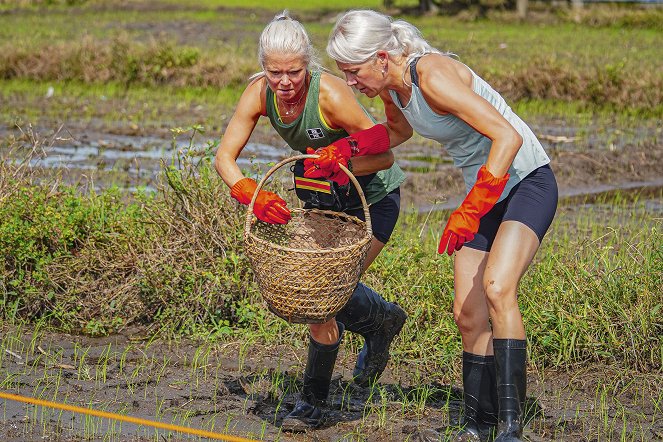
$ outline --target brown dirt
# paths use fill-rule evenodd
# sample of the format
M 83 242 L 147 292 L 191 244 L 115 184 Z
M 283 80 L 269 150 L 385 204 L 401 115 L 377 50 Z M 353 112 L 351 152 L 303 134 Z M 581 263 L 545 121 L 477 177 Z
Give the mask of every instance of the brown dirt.
M 663 185 L 663 142 L 660 128 L 653 121 L 645 122 L 641 127 L 620 129 L 616 122 L 612 129 L 607 129 L 604 122 L 578 126 L 569 121 L 539 119 L 529 123 L 549 154 L 562 197 L 638 187 L 659 187 Z M 196 139 L 196 145 L 203 145 L 208 140 L 220 140 L 230 112 L 221 112 L 222 120 L 218 126 L 208 125 L 205 118 L 218 113 L 204 106 L 192 104 L 189 110 L 162 108 L 161 122 L 145 121 L 138 124 L 131 122 L 104 123 L 100 118 L 90 121 L 69 121 L 64 124 L 47 117 L 40 122 L 35 122 L 35 132 L 43 138 L 48 138 L 59 129 L 58 135 L 62 140 L 53 143 L 54 147 L 66 145 L 84 148 L 96 143 L 105 151 L 134 152 L 139 153 L 146 140 L 161 148 L 170 146 L 172 139 L 170 128 L 185 127 L 193 123 L 203 123 L 207 129 L 205 135 Z M 440 145 L 415 135 L 412 139 L 394 149 L 397 162 L 406 171 L 407 179 L 402 188 L 402 208 L 426 211 L 433 207 L 437 209 L 454 208 L 459 204 L 465 192 L 460 173 Z M 96 166 L 97 170 L 83 170 L 69 169 L 65 172 L 75 181 L 84 176 L 93 178 L 97 186 L 109 182 L 127 187 L 152 184 L 160 165 L 159 159 L 124 159 L 113 163 L 91 156 L 85 166 Z M 267 162 L 293 155 L 266 121 L 261 120 L 249 142 L 275 147 L 274 152 L 270 152 Z M 115 113 L 121 104 L 110 100 L 93 104 L 99 115 Z M 0 138 L 20 135 L 18 128 L 12 124 L 0 128 Z M 256 154 L 258 164 L 262 158 L 259 148 L 243 154 L 242 159 Z M 59 105 L 44 99 L 44 109 Z M 184 134 L 178 140 L 186 144 L 188 135 Z M 127 114 L 133 114 L 135 109 L 126 109 Z M 81 103 L 83 109 L 92 103 Z
M 32 345 L 35 351 L 28 358 L 5 353 L 0 368 L 6 391 L 19 394 L 196 428 L 213 429 L 220 433 L 271 441 L 416 441 L 420 430 L 435 428 L 441 431 L 457 420 L 462 406 L 459 380 L 454 373 L 421 374 L 415 363 L 400 368 L 388 367 L 376 391 L 354 387 L 349 381 L 355 356 L 349 348 L 343 346 L 336 366 L 326 424 L 320 429 L 301 434 L 279 433 L 279 424 L 296 402 L 306 350 L 301 345 L 268 347 L 256 344 L 247 348 L 237 344 L 200 344 L 188 341 L 170 342 L 144 342 L 139 329 L 121 335 L 97 339 L 54 333 L 41 334 L 36 340 L 29 333 L 11 343 L 14 349 Z M 663 436 L 660 403 L 661 375 L 632 373 L 603 366 L 592 366 L 559 373 L 542 370 L 530 370 L 528 384 L 529 423 L 524 434 L 531 441 L 568 440 L 609 440 L 621 430 L 622 418 L 647 440 L 661 440 Z M 11 441 L 51 440 L 56 441 L 101 440 L 155 440 L 153 429 L 124 423 L 120 426 L 95 418 L 87 423 L 82 415 L 43 409 L 35 411 L 33 406 L 9 401 L 4 403 L 0 439 Z M 416 397 L 425 388 L 432 390 L 423 409 L 416 413 Z M 192 440 L 187 436 L 172 434 L 166 438 L 160 429 L 160 440 Z M 423 385 L 414 382 L 418 377 L 449 380 Z M 604 422 L 595 409 L 599 407 L 605 410 Z M 5 328 L 3 332 L 13 334 L 17 331 Z

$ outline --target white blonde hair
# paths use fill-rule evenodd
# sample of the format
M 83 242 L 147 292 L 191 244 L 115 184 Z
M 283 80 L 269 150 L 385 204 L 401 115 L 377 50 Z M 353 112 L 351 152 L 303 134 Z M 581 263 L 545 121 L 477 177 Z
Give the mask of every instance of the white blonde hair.
M 413 59 L 431 53 L 450 55 L 450 53 L 443 53 L 429 44 L 415 26 L 403 20 L 394 20 L 389 16 L 370 10 L 351 10 L 340 16 L 331 32 L 327 46 L 327 52 L 332 59 L 346 64 L 362 64 L 375 56 L 378 51 L 384 50 L 391 56 L 402 56 L 406 58 L 406 65 L 410 64 Z
M 291 18 L 288 11 L 284 10 L 283 12 L 275 16 L 273 20 L 266 26 L 262 32 L 259 40 L 258 55 L 258 61 L 263 70 L 252 75 L 250 80 L 264 76 L 265 63 L 267 58 L 274 55 L 293 54 L 301 56 L 305 62 L 307 70 L 319 70 L 321 67 L 317 56 L 306 31 L 300 22 Z

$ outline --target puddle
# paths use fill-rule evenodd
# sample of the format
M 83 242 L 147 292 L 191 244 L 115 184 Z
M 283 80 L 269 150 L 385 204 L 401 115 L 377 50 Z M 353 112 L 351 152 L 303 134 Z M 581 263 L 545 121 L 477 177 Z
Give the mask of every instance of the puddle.
M 191 147 L 196 156 L 213 155 L 218 139 L 196 135 L 196 142 L 192 147 L 186 134 L 174 139 L 156 136 L 138 136 L 104 133 L 85 133 L 79 137 L 65 136 L 55 139 L 51 146 L 30 162 L 32 166 L 64 171 L 63 178 L 77 183 L 81 176 L 91 176 L 93 171 L 95 189 L 99 190 L 112 184 L 117 185 L 132 192 L 139 188 L 154 190 L 163 162 L 170 165 L 176 158 L 178 153 Z M 547 122 L 532 126 L 548 152 L 579 152 L 582 157 L 592 159 L 612 152 L 623 153 L 622 158 L 630 156 L 632 147 L 642 146 L 640 150 L 660 151 L 659 140 L 661 129 L 656 127 L 645 127 L 624 129 L 599 127 L 576 127 L 555 122 Z M 397 162 L 409 177 L 428 177 L 435 173 L 445 175 L 455 169 L 450 158 L 438 144 L 416 137 L 396 151 Z M 663 185 L 663 177 L 657 176 L 651 177 L 651 173 L 644 179 L 629 181 L 628 173 L 619 184 L 599 182 L 589 185 L 578 182 L 560 183 L 560 198 L 596 195 L 617 190 L 635 191 L 647 188 L 660 189 Z M 237 162 L 240 168 L 250 170 L 279 161 L 295 153 L 284 145 L 272 145 L 252 142 L 247 144 Z M 417 202 L 418 212 L 453 209 L 462 202 L 462 195 L 447 194 L 442 202 L 433 204 Z M 0 137 L 16 137 L 20 135 L 15 129 L 0 129 Z M 583 166 L 569 164 L 576 174 L 593 174 L 583 170 Z M 13 153 L 15 157 L 29 153 L 19 151 Z M 5 153 L 0 145 L 0 156 Z
M 169 164 L 175 160 L 178 151 L 185 151 L 191 148 L 198 156 L 215 142 L 211 139 L 190 146 L 189 140 L 167 140 L 155 137 L 136 137 L 120 135 L 109 135 L 102 138 L 91 139 L 86 136 L 79 140 L 67 139 L 58 140 L 30 161 L 30 166 L 65 170 L 74 175 L 76 171 L 118 172 L 131 178 L 134 185 L 124 186 L 130 191 L 139 186 L 145 186 L 151 189 L 161 169 L 162 162 Z M 284 149 L 260 143 L 248 143 L 237 162 L 241 169 L 250 169 L 253 163 L 263 163 L 279 161 L 284 157 Z M 105 186 L 97 181 L 97 189 Z M 4 152 L 0 148 L 0 156 Z M 25 155 L 29 154 L 26 147 Z

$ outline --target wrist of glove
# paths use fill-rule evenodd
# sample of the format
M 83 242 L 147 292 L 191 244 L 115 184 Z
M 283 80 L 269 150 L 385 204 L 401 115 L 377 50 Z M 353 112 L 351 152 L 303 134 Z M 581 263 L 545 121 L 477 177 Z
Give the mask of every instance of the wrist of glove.
M 253 207 L 253 211 L 257 218 L 265 222 L 273 224 L 285 224 L 291 219 L 291 215 L 284 200 L 276 194 L 272 192 L 261 190 L 257 197 Z M 249 205 L 257 188 L 257 184 L 255 180 L 248 178 L 244 178 L 235 183 L 231 188 L 230 196 L 245 205 Z
M 509 179 L 509 174 L 499 178 L 492 175 L 484 164 L 478 171 L 476 182 L 461 205 L 450 216 L 441 238 L 437 252 L 441 254 L 446 250 L 448 255 L 452 255 L 454 251 L 460 250 L 464 243 L 472 240 L 479 228 L 480 218 L 490 211 L 498 201 Z

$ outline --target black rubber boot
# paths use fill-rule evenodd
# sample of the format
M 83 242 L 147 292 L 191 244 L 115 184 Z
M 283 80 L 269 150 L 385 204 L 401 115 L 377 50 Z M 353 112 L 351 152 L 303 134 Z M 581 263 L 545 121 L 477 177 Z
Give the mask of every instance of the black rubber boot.
M 461 429 L 453 439 L 457 442 L 476 442 L 490 440 L 494 435 L 498 420 L 498 402 L 496 382 L 495 356 L 484 356 L 463 352 L 463 379 L 464 401 L 464 415 L 461 425 Z
M 526 341 L 515 339 L 493 339 L 497 379 L 497 389 L 499 401 L 499 414 L 498 433 L 494 442 L 504 442 L 521 441 L 526 393 Z
M 294 409 L 284 419 L 281 426 L 283 431 L 300 432 L 316 428 L 323 424 L 325 416 L 322 407 L 326 401 L 329 392 L 331 379 L 344 329 L 343 324 L 338 324 L 339 330 L 339 338 L 336 343 L 329 345 L 321 344 L 310 338 L 308 357 L 303 379 L 303 387 L 301 397 L 297 402 Z
M 344 324 L 346 329 L 364 337 L 365 343 L 358 357 L 353 374 L 354 382 L 360 386 L 365 386 L 378 379 L 386 367 L 389 357 L 389 348 L 394 338 L 401 330 L 405 322 L 407 315 L 397 304 L 385 301 L 378 293 L 359 282 L 350 299 L 337 315 L 336 320 Z

